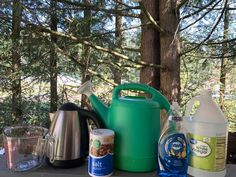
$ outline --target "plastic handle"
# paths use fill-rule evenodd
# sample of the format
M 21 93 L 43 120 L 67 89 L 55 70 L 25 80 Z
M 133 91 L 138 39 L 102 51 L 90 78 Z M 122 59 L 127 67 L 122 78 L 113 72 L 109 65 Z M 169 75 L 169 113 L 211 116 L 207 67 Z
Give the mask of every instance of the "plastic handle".
M 190 114 L 192 110 L 194 103 L 197 101 L 201 102 L 200 97 L 201 96 L 197 96 L 191 99 L 190 100 L 188 104 L 187 105 L 185 113 L 185 116 L 190 116 Z
M 87 119 L 89 119 L 87 118 L 91 119 L 96 126 L 97 128 L 101 128 L 103 125 L 103 123 L 101 119 L 100 120 L 100 116 L 99 118 L 96 113 L 92 111 L 90 111 L 83 109 L 80 108 L 79 110 L 79 114 L 83 116 Z
M 135 83 L 125 83 L 127 84 L 122 84 L 117 86 L 113 91 L 113 94 L 112 99 L 118 99 L 120 91 L 125 90 L 134 90 L 143 91 L 151 95 L 151 99 L 160 103 L 161 110 L 162 109 L 166 109 L 167 112 L 171 111 L 170 110 L 170 104 L 166 98 L 159 92 L 155 89 L 145 84 Z
M 104 125 L 101 119 L 100 118 L 95 112 L 87 110 L 80 108 L 79 107 L 78 111 L 80 119 L 81 129 L 84 131 L 81 131 L 81 137 L 84 139 L 81 142 L 81 148 L 83 153 L 82 156 L 87 156 L 89 153 L 88 148 L 89 150 L 89 132 L 95 128 L 100 128 Z M 92 125 L 89 124 L 88 119 L 89 119 L 93 122 Z M 93 123 L 96 126 L 94 127 L 93 128 Z

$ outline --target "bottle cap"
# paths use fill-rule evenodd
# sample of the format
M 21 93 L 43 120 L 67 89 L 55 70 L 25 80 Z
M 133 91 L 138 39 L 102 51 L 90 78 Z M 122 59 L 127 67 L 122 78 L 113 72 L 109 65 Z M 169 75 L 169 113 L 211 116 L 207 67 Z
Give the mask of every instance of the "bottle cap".
M 171 119 L 173 121 L 182 121 L 184 119 L 180 116 L 172 116 Z

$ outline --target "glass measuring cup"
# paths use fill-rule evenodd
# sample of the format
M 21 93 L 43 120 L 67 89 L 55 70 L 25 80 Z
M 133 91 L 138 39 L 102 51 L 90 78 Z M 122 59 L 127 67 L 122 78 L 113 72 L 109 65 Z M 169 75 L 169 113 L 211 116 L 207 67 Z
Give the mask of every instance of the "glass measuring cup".
M 46 152 L 48 148 L 48 143 L 49 145 L 53 142 L 52 138 L 47 138 L 48 129 L 42 127 L 34 126 L 8 126 L 10 127 L 5 127 L 3 130 L 3 139 L 5 151 L 6 161 L 7 168 L 14 171 L 25 171 L 39 167 L 43 164 L 45 157 Z

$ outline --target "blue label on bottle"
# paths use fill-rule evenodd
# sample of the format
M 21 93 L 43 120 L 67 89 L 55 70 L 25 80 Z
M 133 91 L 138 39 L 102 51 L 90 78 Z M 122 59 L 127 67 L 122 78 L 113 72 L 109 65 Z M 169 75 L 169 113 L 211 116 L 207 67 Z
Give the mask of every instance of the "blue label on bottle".
M 188 149 L 187 142 L 184 134 L 180 133 L 177 133 L 167 136 L 160 142 L 158 150 L 159 150 L 159 164 L 158 162 L 159 167 L 159 171 L 165 173 L 181 174 L 185 174 L 187 173 L 188 161 L 187 157 Z
M 109 153 L 104 156 L 100 157 L 97 157 L 89 155 L 88 169 L 89 173 L 95 176 L 105 176 L 111 174 L 113 171 L 113 154 L 112 154 Z

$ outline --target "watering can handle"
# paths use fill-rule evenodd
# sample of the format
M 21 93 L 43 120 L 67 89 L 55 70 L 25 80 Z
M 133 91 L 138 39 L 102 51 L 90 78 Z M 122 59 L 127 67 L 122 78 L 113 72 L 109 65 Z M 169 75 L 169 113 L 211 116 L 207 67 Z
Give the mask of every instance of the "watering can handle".
M 185 114 L 185 116 L 190 116 L 190 114 L 193 108 L 194 103 L 197 101 L 201 102 L 200 97 L 201 96 L 197 96 L 195 97 L 194 97 L 191 99 L 190 100 L 186 107 Z
M 113 89 L 113 94 L 112 99 L 118 99 L 120 91 L 123 90 L 134 90 L 143 91 L 151 95 L 151 99 L 155 101 L 159 102 L 160 106 L 161 109 L 165 109 L 169 114 L 170 108 L 170 104 L 166 98 L 158 91 L 152 87 L 149 86 L 145 84 L 135 83 L 127 83 L 123 84 L 116 86 L 114 90 Z

